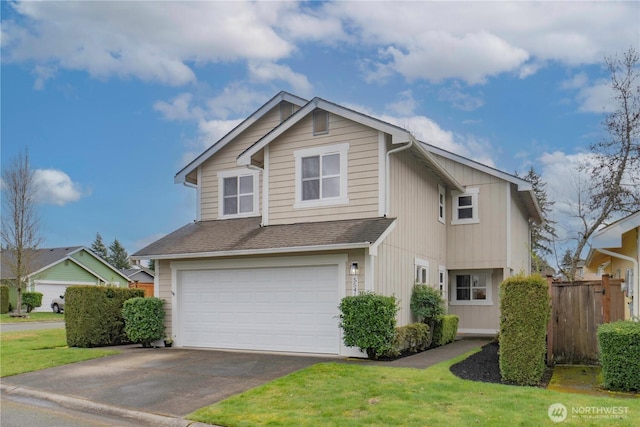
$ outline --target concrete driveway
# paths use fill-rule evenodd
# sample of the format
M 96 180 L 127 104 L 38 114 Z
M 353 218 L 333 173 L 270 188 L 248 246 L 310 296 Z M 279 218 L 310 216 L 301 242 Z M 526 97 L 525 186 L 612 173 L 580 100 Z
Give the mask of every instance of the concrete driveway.
M 146 349 L 136 346 L 122 347 L 122 354 L 5 378 L 2 382 L 5 390 L 24 387 L 53 395 L 63 395 L 96 403 L 149 413 L 180 418 L 197 409 L 316 363 L 339 360 L 338 358 L 200 350 L 163 348 Z

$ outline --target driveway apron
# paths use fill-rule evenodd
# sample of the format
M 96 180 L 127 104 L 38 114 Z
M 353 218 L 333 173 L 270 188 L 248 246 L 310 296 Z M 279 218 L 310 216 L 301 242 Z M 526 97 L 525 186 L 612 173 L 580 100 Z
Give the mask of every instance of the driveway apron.
M 4 378 L 3 385 L 28 387 L 49 393 L 86 399 L 97 403 L 162 415 L 182 417 L 197 409 L 316 363 L 340 360 L 332 357 L 321 357 L 182 349 L 126 347 L 122 354 Z

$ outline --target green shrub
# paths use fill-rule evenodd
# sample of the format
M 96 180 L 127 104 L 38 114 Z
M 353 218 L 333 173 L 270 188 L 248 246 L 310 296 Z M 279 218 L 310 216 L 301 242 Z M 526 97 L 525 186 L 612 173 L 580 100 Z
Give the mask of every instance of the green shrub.
M 430 329 L 428 325 L 424 323 L 415 323 L 395 328 L 395 338 L 393 342 L 392 347 L 389 351 L 381 356 L 390 358 L 400 356 L 401 354 L 406 352 L 411 353 L 422 351 L 429 347 L 431 338 Z
M 445 307 L 444 302 L 439 291 L 430 286 L 422 284 L 414 284 L 410 302 L 410 309 L 419 321 L 425 323 L 432 324 L 441 316 L 445 314 Z
M 600 352 L 600 361 L 605 388 L 620 391 L 640 391 L 640 364 L 639 360 L 640 350 L 640 323 L 631 321 L 620 321 L 612 323 L 603 324 L 598 327 L 597 335 Z
M 550 299 L 548 295 L 548 285 L 545 279 L 538 275 L 528 276 L 519 275 L 507 279 L 500 284 L 500 352 L 499 361 L 502 380 L 522 385 L 535 385 L 539 383 L 544 373 L 545 367 L 544 359 L 546 352 L 546 338 L 547 324 L 550 317 Z
M 9 312 L 9 308 L 10 304 L 9 299 L 9 287 L 6 285 L 0 285 L 0 314 L 5 314 Z
M 164 300 L 155 297 L 145 298 L 137 297 L 125 301 L 123 305 L 122 313 L 125 323 L 125 332 L 130 340 L 135 343 L 140 343 L 145 347 L 151 347 L 151 343 L 164 338 L 164 321 L 165 313 L 163 308 Z
M 459 317 L 455 315 L 446 315 L 438 317 L 434 325 L 433 336 L 431 345 L 434 347 L 445 345 L 454 341 L 457 335 Z
M 27 307 L 27 313 L 29 313 L 35 308 L 41 307 L 42 303 L 43 294 L 39 292 L 22 292 L 22 303 Z
M 340 313 L 339 317 L 340 321 L 339 325 L 343 330 L 343 339 L 346 346 L 356 346 L 367 353 L 369 358 L 374 359 L 389 352 L 392 348 L 395 337 L 396 314 L 399 309 L 396 298 L 392 296 L 384 296 L 369 292 L 365 292 L 355 296 L 350 296 L 343 298 L 339 306 Z
M 144 296 L 144 290 L 136 289 L 96 286 L 72 286 L 67 288 L 65 295 L 65 319 L 67 343 L 70 347 L 93 347 L 113 345 L 118 345 L 130 342 L 124 331 L 124 320 L 122 316 L 122 307 L 125 301 L 131 298 Z

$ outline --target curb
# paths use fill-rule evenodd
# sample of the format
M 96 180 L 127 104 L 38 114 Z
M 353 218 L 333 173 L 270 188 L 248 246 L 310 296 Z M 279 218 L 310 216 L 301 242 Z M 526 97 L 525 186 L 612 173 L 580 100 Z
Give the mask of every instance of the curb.
M 209 424 L 205 424 L 180 418 L 155 414 L 134 410 L 127 409 L 115 406 L 102 404 L 79 398 L 72 397 L 65 395 L 57 395 L 22 386 L 15 386 L 8 384 L 0 384 L 0 393 L 8 395 L 15 395 L 51 401 L 70 409 L 119 417 L 134 421 L 138 421 L 147 425 L 162 427 L 213 427 Z

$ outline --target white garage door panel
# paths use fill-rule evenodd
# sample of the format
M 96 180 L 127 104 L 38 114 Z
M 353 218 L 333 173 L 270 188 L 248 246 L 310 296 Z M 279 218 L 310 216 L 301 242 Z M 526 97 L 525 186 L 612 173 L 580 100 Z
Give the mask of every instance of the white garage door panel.
M 338 354 L 339 349 L 338 306 L 338 267 L 334 265 L 276 268 L 259 268 L 183 271 L 179 275 L 179 297 L 182 345 L 198 347 L 223 348 L 322 353 Z
M 39 292 L 43 294 L 41 307 L 36 308 L 32 311 L 37 312 L 43 312 L 52 311 L 51 307 L 51 303 L 54 298 L 58 298 L 60 295 L 64 295 L 67 287 L 67 285 L 56 284 L 36 283 L 34 288 L 35 292 Z

